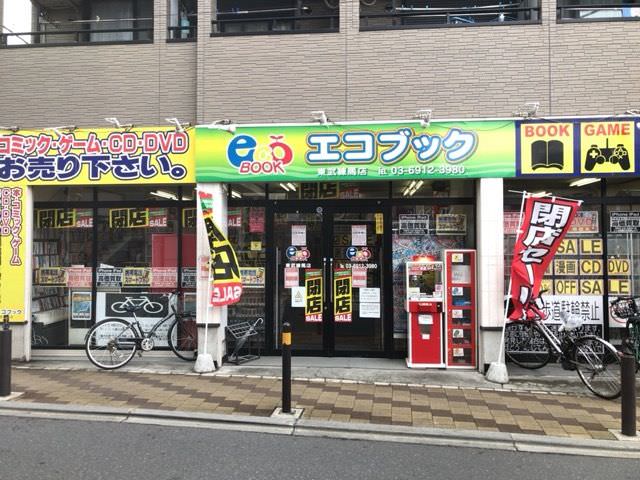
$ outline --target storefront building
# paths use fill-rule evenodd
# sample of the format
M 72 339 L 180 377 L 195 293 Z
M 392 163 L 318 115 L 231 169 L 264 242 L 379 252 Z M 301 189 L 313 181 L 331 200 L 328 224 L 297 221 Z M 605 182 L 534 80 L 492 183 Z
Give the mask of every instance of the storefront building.
M 296 355 L 404 358 L 407 354 L 407 262 L 426 258 L 447 263 L 446 251 L 472 252 L 466 287 L 444 287 L 446 296 L 440 328 L 444 366 L 482 369 L 497 356 L 509 264 L 522 191 L 584 199 L 584 205 L 545 280 L 553 319 L 560 308 L 570 308 L 586 317 L 587 328 L 615 342 L 619 339 L 619 321 L 608 314 L 608 302 L 618 295 L 637 294 L 638 246 L 636 155 L 640 134 L 634 117 L 527 120 L 515 119 L 264 125 L 204 125 L 184 131 L 165 128 L 0 132 L 0 176 L 2 180 L 2 289 L 0 305 L 15 324 L 14 357 L 28 359 L 35 352 L 81 349 L 87 328 L 104 317 L 123 316 L 122 307 L 130 297 L 147 299 L 150 311 L 144 320 L 154 322 L 168 310 L 162 294 L 179 288 L 183 293 L 181 309 L 196 310 L 198 323 L 210 322 L 207 342 L 219 366 L 225 357 L 225 325 L 264 318 L 261 344 L 266 354 L 279 354 L 278 340 L 284 321 L 292 324 Z M 224 228 L 238 258 L 244 293 L 238 303 L 222 308 L 207 307 L 209 246 L 196 200 L 198 190 L 212 195 L 215 220 Z

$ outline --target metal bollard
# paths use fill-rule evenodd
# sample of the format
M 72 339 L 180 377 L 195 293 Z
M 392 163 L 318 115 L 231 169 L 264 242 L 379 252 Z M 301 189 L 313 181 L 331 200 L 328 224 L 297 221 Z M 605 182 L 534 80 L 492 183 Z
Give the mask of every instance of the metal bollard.
M 621 382 L 622 386 L 621 401 L 621 433 L 626 436 L 636 437 L 636 398 L 635 369 L 636 363 L 631 344 L 630 338 L 623 339 L 622 350 L 623 352 L 621 370 Z
M 9 328 L 9 315 L 5 314 L 3 320 L 3 327 L 0 333 L 0 397 L 5 397 L 11 395 L 11 331 Z
M 287 322 L 283 323 L 282 338 L 282 412 L 289 414 L 291 413 L 291 325 Z

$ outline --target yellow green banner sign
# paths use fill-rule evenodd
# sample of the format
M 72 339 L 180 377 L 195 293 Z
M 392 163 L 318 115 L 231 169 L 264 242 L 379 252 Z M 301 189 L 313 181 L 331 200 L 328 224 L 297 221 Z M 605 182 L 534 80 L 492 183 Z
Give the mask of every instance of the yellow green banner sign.
M 215 125 L 196 127 L 196 179 L 201 182 L 212 182 L 372 180 L 447 178 L 515 177 L 515 123 L 510 120 L 492 120 L 487 121 L 433 122 L 427 125 L 406 122 L 312 125 L 282 125 L 248 126 L 222 130 Z

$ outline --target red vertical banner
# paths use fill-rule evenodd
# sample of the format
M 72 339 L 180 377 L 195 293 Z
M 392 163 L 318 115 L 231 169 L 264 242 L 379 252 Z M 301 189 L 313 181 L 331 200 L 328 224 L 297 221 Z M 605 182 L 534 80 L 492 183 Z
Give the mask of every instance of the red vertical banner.
M 568 231 L 582 201 L 549 197 L 538 198 L 530 196 L 524 201 L 524 209 L 523 220 L 515 243 L 513 261 L 511 267 L 511 289 L 510 294 L 514 309 L 508 318 L 519 319 L 523 313 L 523 305 L 529 300 L 538 296 L 541 282 L 545 272 L 556 252 L 562 240 Z

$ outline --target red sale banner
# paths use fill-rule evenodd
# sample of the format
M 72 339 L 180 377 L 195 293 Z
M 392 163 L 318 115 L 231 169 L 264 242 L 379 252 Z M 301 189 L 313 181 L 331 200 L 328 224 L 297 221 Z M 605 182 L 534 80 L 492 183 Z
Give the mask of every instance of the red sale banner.
M 545 272 L 556 252 L 562 240 L 568 231 L 582 201 L 551 197 L 538 198 L 529 196 L 525 199 L 523 221 L 515 243 L 513 262 L 511 266 L 511 289 L 510 293 L 514 309 L 508 318 L 517 319 L 523 315 L 523 307 L 529 300 L 538 296 L 541 282 Z

